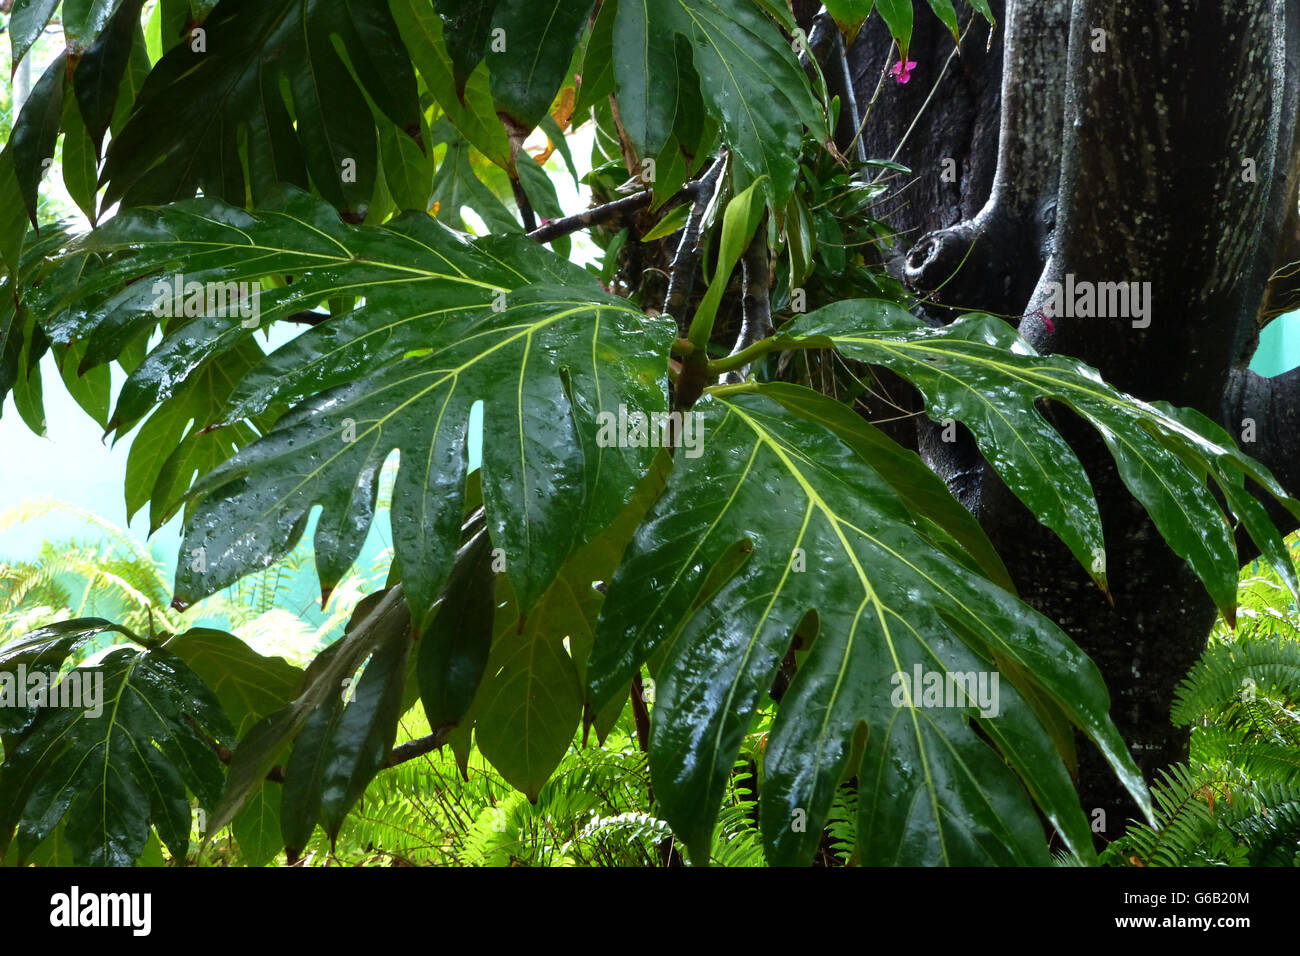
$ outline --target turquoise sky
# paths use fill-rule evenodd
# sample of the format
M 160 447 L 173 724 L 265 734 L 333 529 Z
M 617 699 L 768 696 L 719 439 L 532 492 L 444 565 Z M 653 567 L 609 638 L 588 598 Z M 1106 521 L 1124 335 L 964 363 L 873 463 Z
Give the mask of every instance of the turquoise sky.
M 35 498 L 53 498 L 93 512 L 118 525 L 126 526 L 142 543 L 147 541 L 154 556 L 174 575 L 181 534 L 181 519 L 179 515 L 148 538 L 148 505 L 127 525 L 123 487 L 131 434 L 114 446 L 101 439 L 101 429 L 71 398 L 61 384 L 51 356 L 47 355 L 42 363 L 47 430 L 45 437 L 35 435 L 20 418 L 10 396 L 0 414 L 0 490 L 0 511 Z M 95 537 L 93 530 L 75 516 L 56 513 L 0 531 L 0 557 L 20 560 L 35 557 L 45 539 Z M 377 554 L 392 543 L 386 514 L 373 525 L 358 565 L 366 568 Z M 481 459 L 482 406 L 476 403 L 471 412 L 468 447 L 469 469 L 477 468 Z M 318 596 L 317 583 L 309 574 L 293 586 L 294 610 L 310 608 Z M 318 507 L 304 534 L 304 540 L 312 540 Z M 114 366 L 114 393 L 125 376 Z

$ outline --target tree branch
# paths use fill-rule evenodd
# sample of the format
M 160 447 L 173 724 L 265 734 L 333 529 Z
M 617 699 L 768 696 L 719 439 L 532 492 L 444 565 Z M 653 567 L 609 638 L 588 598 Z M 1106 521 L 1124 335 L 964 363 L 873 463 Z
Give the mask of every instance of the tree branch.
M 455 725 L 445 725 L 429 734 L 394 747 L 385 759 L 381 769 L 388 769 L 417 758 L 438 749 L 444 745 Z M 285 769 L 283 765 L 274 765 L 265 776 L 265 781 L 284 784 L 285 780 Z M 216 746 L 217 756 L 223 764 L 230 765 L 234 752 L 223 746 Z
M 523 188 L 520 179 L 511 179 L 511 186 L 525 232 L 531 233 L 537 229 L 536 217 L 529 200 Z
M 726 153 L 723 149 L 698 181 L 695 203 L 671 264 L 670 280 L 661 313 L 670 315 L 676 320 L 681 337 L 688 336 L 688 324 L 683 313 L 693 291 L 698 254 L 698 248 L 704 215 L 716 194 L 726 160 Z
M 404 743 L 393 748 L 383 764 L 384 769 L 393 767 L 417 758 L 442 747 L 456 725 L 449 724 L 441 727 L 426 736 Z
M 528 237 L 540 243 L 546 243 L 563 236 L 614 220 L 621 220 L 629 214 L 648 206 L 653 195 L 649 190 L 597 206 L 576 214 L 548 222 L 528 233 Z
M 774 329 L 771 321 L 769 292 L 771 276 L 767 244 L 767 232 L 764 224 L 760 223 L 757 231 L 746 250 L 742 259 L 743 287 L 741 328 L 734 346 L 728 357 L 734 358 L 773 334 Z M 722 378 L 723 383 L 742 383 L 750 367 L 746 365 L 728 372 Z

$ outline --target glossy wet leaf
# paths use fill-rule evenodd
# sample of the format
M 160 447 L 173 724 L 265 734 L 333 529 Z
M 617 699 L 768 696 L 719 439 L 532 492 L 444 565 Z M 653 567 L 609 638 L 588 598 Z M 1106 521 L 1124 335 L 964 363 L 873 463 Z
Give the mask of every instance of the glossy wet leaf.
M 246 863 L 252 866 L 263 866 L 275 858 L 284 845 L 281 828 L 282 785 L 267 782 L 261 786 L 235 818 L 231 824 L 234 835 Z
M 269 657 L 258 653 L 234 635 L 209 628 L 194 628 L 168 641 L 167 649 L 191 668 L 219 700 L 237 737 L 242 736 L 254 723 L 280 710 L 298 694 L 304 672 L 281 657 Z
M 15 69 L 44 30 L 60 0 L 15 0 L 8 25 L 11 47 L 11 64 Z
M 875 0 L 830 0 L 825 5 L 826 9 L 831 15 L 842 32 L 846 37 L 853 38 L 869 16 L 875 4 Z
M 485 55 L 492 26 L 493 16 L 501 0 L 433 0 L 432 5 L 441 20 L 446 49 L 452 65 L 457 92 L 463 92 L 468 78 Z
M 609 95 L 614 92 L 613 32 L 619 4 L 601 4 L 585 47 L 580 68 L 581 83 L 578 88 L 575 100 L 575 125 L 586 119 L 594 105 L 605 103 Z
M 876 8 L 885 22 L 899 49 L 899 58 L 906 61 L 913 30 L 913 0 L 876 0 Z
M 642 242 L 650 242 L 668 237 L 684 228 L 689 217 L 691 209 L 690 205 L 684 204 L 676 207 L 668 213 L 647 233 L 642 238 Z
M 288 749 L 310 723 L 314 734 L 322 733 L 319 723 L 336 719 L 341 710 L 345 683 L 378 648 L 409 635 L 410 617 L 400 587 L 369 595 L 359 603 L 342 637 L 318 654 L 306 671 L 299 693 L 288 705 L 254 724 L 239 740 L 232 757 L 224 788 L 208 820 L 210 835 L 230 823 L 265 782 L 266 775 Z M 301 798 L 312 811 L 305 819 L 298 813 L 288 823 L 305 826 L 307 835 L 315 824 L 319 805 L 319 776 L 301 773 L 296 777 L 307 795 Z M 294 836 L 300 847 L 306 835 Z
M 672 132 L 676 113 L 679 83 L 674 20 L 656 0 L 623 0 L 617 6 L 612 31 L 612 64 L 621 120 L 631 140 L 642 156 L 653 156 L 663 148 Z
M 930 7 L 943 23 L 953 37 L 955 42 L 960 42 L 960 29 L 956 11 L 951 0 L 928 0 Z
M 996 27 L 997 23 L 987 0 L 970 0 L 970 4 L 977 12 L 981 14 L 992 27 Z
M 777 203 L 785 203 L 793 188 L 801 139 L 806 126 L 819 140 L 826 137 L 825 120 L 789 43 L 761 10 L 747 0 L 640 0 L 620 5 L 613 29 L 614 67 L 620 111 L 630 110 L 634 126 L 628 129 L 635 141 L 651 155 L 668 142 L 666 134 L 682 123 L 681 103 L 688 95 L 682 84 L 694 81 L 711 116 L 721 124 L 724 139 L 738 157 L 750 180 L 769 175 Z M 687 41 L 693 68 L 689 73 L 677 58 L 674 34 Z M 647 76 L 640 75 L 647 64 L 653 71 Z
M 354 17 L 347 4 L 317 0 L 266 0 L 256 4 L 222 4 L 203 22 L 205 50 L 185 41 L 169 49 L 151 70 L 129 119 L 110 144 L 103 173 L 107 185 L 104 202 L 128 206 L 171 201 L 192 196 L 198 190 L 243 205 L 248 187 L 256 198 L 266 195 L 277 181 L 307 187 L 306 173 L 321 195 L 358 222 L 371 199 L 377 172 L 376 123 L 393 123 L 402 131 L 418 131 L 420 119 L 414 71 L 403 51 L 400 35 L 384 4 L 369 4 Z M 359 85 L 333 46 L 337 36 L 361 84 Z M 241 137 L 247 137 L 248 175 L 240 158 Z M 286 82 L 295 115 L 291 118 L 280 89 Z M 376 118 L 366 101 L 367 94 L 383 114 Z
M 22 246 L 29 225 L 20 184 L 14 164 L 13 147 L 10 141 L 0 152 L 0 256 L 7 274 L 11 276 L 19 269 Z
M 439 221 L 456 229 L 467 230 L 462 210 L 467 207 L 478 215 L 490 231 L 498 233 L 522 233 L 522 226 L 511 211 L 491 188 L 480 179 L 474 164 L 474 148 L 466 137 L 444 117 L 432 127 L 435 140 L 446 144 L 445 153 L 435 172 L 431 208 L 431 212 Z
M 573 593 L 558 581 L 534 610 L 521 629 L 515 622 L 502 627 L 494 641 L 481 704 L 476 715 L 475 736 L 479 749 L 509 783 L 534 799 L 570 746 L 582 714 L 583 696 L 578 674 L 564 643 L 569 622 L 582 620 L 574 617 Z
M 1234 618 L 1239 562 L 1228 520 L 1207 482 L 1207 476 L 1223 491 L 1263 553 L 1274 558 L 1280 574 L 1295 588 L 1295 574 L 1273 525 L 1259 520 L 1245 497 L 1244 478 L 1300 515 L 1300 505 L 1288 497 L 1268 470 L 1239 451 L 1224 432 L 1195 413 L 1134 400 L 1102 382 L 1096 370 L 1065 356 L 1038 357 L 1007 323 L 987 315 L 969 314 L 946 326 L 931 330 L 900 308 L 881 302 L 851 299 L 800 317 L 782 329 L 783 338 L 833 345 L 846 357 L 890 368 L 919 388 L 931 419 L 960 421 L 970 429 L 985 458 L 1007 485 L 1067 546 L 1100 585 L 1105 586 L 1105 549 L 1096 501 L 1081 462 L 1036 406 L 1042 398 L 1062 402 L 1096 428 L 1112 454 L 1124 484 L 1143 505 L 1170 547 L 1188 562 L 1227 619 Z
M 761 817 L 770 861 L 807 863 L 815 850 L 837 785 L 846 772 L 856 726 L 865 721 L 871 746 L 858 769 L 862 812 L 883 813 L 880 801 L 902 802 L 909 816 L 955 832 L 942 843 L 919 847 L 911 863 L 1045 862 L 1045 834 L 1032 819 L 1024 786 L 1070 844 L 1086 854 L 1091 838 L 1065 767 L 1043 725 L 1017 692 L 1015 681 L 1046 697 L 1097 743 L 1136 800 L 1147 802 L 1145 787 L 1108 716 L 1109 696 L 1095 667 L 1052 622 L 929 544 L 902 500 L 857 449 L 770 399 L 755 385 L 702 400 L 703 454 L 695 460 L 678 454 L 667 489 L 637 533 L 609 589 L 588 671 L 594 707 L 603 705 L 653 652 L 667 653 L 658 671 L 650 763 L 665 816 L 699 859 L 705 860 L 723 789 L 754 714 L 806 613 L 816 611 L 821 626 L 782 702 L 765 753 Z M 934 713 L 923 699 L 897 696 L 894 674 L 912 675 L 917 666 L 932 674 L 1000 674 L 996 713 L 982 714 L 960 695 L 951 713 Z M 889 786 L 861 784 L 873 760 L 884 760 Z M 895 858 L 868 841 L 864 863 L 894 863 Z M 972 760 L 989 767 L 1010 764 L 1000 781 L 970 770 Z M 833 401 L 808 391 L 804 407 Z
M 521 621 L 518 604 L 506 583 L 500 583 L 494 636 L 485 676 L 464 719 L 451 740 L 468 742 L 471 726 L 481 751 L 509 783 L 534 798 L 567 752 L 583 715 L 583 683 L 592 646 L 594 625 L 605 595 L 599 586 L 610 580 L 634 531 L 662 489 L 671 460 L 661 452 L 648 474 L 632 493 L 629 501 L 609 527 L 570 558 L 536 606 Z M 585 718 L 603 733 L 626 701 L 626 687 L 619 699 Z
M 188 850 L 192 820 L 189 794 L 195 794 L 202 807 L 212 807 L 222 786 L 223 769 L 212 742 L 233 743 L 231 730 L 219 703 L 196 675 L 177 658 L 164 651 L 119 648 L 96 665 L 79 667 L 63 679 L 103 681 L 100 713 L 84 707 L 42 707 L 0 767 L 0 850 L 7 846 L 16 823 L 18 849 L 23 856 L 52 833 L 59 820 L 66 819 L 66 840 L 78 865 L 130 865 L 143 853 L 152 825 L 173 854 L 182 858 Z
M 451 123 L 481 152 L 500 167 L 505 168 L 511 163 L 508 137 L 496 114 L 486 69 L 471 71 L 458 79 L 457 67 L 445 38 L 443 21 L 426 2 L 419 0 L 390 0 L 391 12 L 410 57 L 428 88 Z
M 54 347 L 55 357 L 66 391 L 89 417 L 103 428 L 107 424 L 111 397 L 111 378 L 108 366 L 98 366 L 83 372 L 79 369 L 80 359 L 85 347 L 78 344 L 66 347 Z
M 433 157 L 424 151 L 416 141 L 394 127 L 386 127 L 380 130 L 379 145 L 384 173 L 384 179 L 395 206 L 399 211 L 412 210 L 426 211 L 432 194 L 435 165 Z
M 283 823 L 291 818 L 313 820 L 312 806 L 318 800 L 320 821 L 332 840 L 336 837 L 345 815 L 359 798 L 392 749 L 403 697 L 411 639 L 410 633 L 394 629 L 375 649 L 345 706 L 336 711 L 337 704 L 320 709 L 308 723 L 286 767 L 286 785 L 282 806 L 282 831 L 286 837 L 286 845 L 296 850 L 305 844 L 290 840 Z M 306 788 L 297 778 L 302 772 L 310 774 Z M 325 729 L 318 738 L 313 732 L 318 724 Z M 300 799 L 304 789 L 310 794 L 307 802 Z
M 501 0 L 495 6 L 492 23 L 493 39 L 500 38 L 503 49 L 494 48 L 490 42 L 486 59 L 491 76 L 491 88 L 498 110 L 508 115 L 521 129 L 532 130 L 545 115 L 563 82 L 594 4 L 593 0 Z
M 493 567 L 493 548 L 485 530 L 481 530 L 461 549 L 447 585 L 447 591 L 427 631 L 420 637 L 418 649 L 418 673 L 421 699 L 430 728 L 457 724 L 468 710 L 483 677 L 493 636 L 494 600 L 496 577 Z
M 1010 592 L 1015 593 L 1016 589 L 1003 562 L 974 516 L 952 496 L 943 480 L 923 462 L 918 454 L 899 445 L 847 406 L 839 403 L 826 401 L 824 397 L 805 388 L 785 383 L 770 383 L 762 393 L 806 421 L 816 423 L 834 434 L 866 460 L 900 497 L 919 524 L 920 530 L 932 539 L 933 543 L 956 561 L 967 563 Z
M 199 501 L 187 523 L 184 554 L 203 548 L 203 559 L 179 564 L 176 594 L 191 602 L 278 558 L 293 546 L 313 505 L 325 506 L 316 531 L 316 561 L 323 589 L 331 588 L 356 558 L 375 513 L 379 468 L 394 449 L 401 453 L 392 513 L 394 545 L 418 622 L 437 599 L 459 542 L 470 409 L 484 401 L 483 486 L 490 534 L 507 555 L 507 572 L 526 606 L 535 602 L 569 554 L 608 524 L 649 465 L 655 449 L 598 446 L 598 417 L 623 405 L 650 414 L 665 409 L 664 376 L 673 326 L 603 292 L 593 276 L 521 237 L 491 237 L 471 242 L 422 214 L 405 215 L 383 227 L 347 227 L 330 207 L 294 191 L 277 209 L 248 214 L 209 200 L 123 214 L 82 240 L 77 251 L 110 256 L 91 276 L 70 260 L 38 289 L 51 314 L 65 301 L 84 301 L 79 334 L 90 335 L 93 359 L 106 362 L 141 328 L 154 323 L 155 280 L 151 275 L 116 293 L 124 280 L 183 263 L 186 281 L 254 282 L 267 273 L 293 275 L 293 283 L 260 290 L 261 324 L 365 286 L 366 304 L 321 323 L 284 345 L 242 378 L 218 424 L 234 424 L 275 404 L 295 406 L 271 431 L 198 480 L 188 494 Z M 131 422 L 252 333 L 239 314 L 199 316 L 170 332 L 125 382 L 112 421 Z
M 133 38 L 138 28 L 143 0 L 126 0 L 109 21 L 107 27 L 81 56 L 73 75 L 73 88 L 80 115 L 93 145 L 93 155 L 99 159 L 103 138 L 113 118 L 132 51 Z
M 92 223 L 97 220 L 97 192 L 98 170 L 95 146 L 83 122 L 74 97 L 65 97 L 61 123 L 65 131 L 62 147 L 61 160 L 64 184 L 72 199 Z
M 146 503 L 150 505 L 150 532 L 156 531 L 173 516 L 197 476 L 205 475 L 258 435 L 247 422 L 211 430 L 206 428 L 221 413 L 237 382 L 265 356 L 256 340 L 249 336 L 223 355 L 221 362 L 211 362 L 185 380 L 172 396 L 158 406 L 131 439 L 124 482 L 128 518 Z
M 69 51 L 79 52 L 90 47 L 94 40 L 108 24 L 123 0 L 64 0 L 61 13 L 63 30 Z
M 131 638 L 135 637 L 128 629 L 107 620 L 96 618 L 79 618 L 44 626 L 0 647 L 0 691 L 13 695 L 20 669 L 57 672 L 71 654 L 102 635 L 116 633 Z M 11 700 L 6 707 L 0 707 L 0 734 L 10 735 L 23 732 L 35 721 L 37 713 L 35 706 L 19 707 Z
M 48 347 L 48 340 L 43 334 L 31 310 L 19 311 L 15 299 L 13 278 L 0 272 L 0 408 L 12 389 L 23 387 L 30 372 L 39 373 L 32 363 L 33 356 L 37 361 Z M 62 224 L 47 224 L 38 235 L 28 227 L 15 184 L 10 210 L 21 234 L 27 240 L 15 262 L 19 289 L 25 288 L 34 278 L 44 265 L 43 257 L 52 254 L 66 242 L 67 234 Z M 5 160 L 8 153 L 0 153 L 0 203 L 4 200 Z M 35 355 L 30 354 L 33 343 L 36 347 Z M 0 221 L 0 232 L 5 226 Z M 4 207 L 0 207 L 1 220 Z
M 60 54 L 49 66 L 33 86 L 29 96 L 14 122 L 6 152 L 11 151 L 13 166 L 30 222 L 36 227 L 39 184 L 53 163 L 60 124 L 66 80 L 66 54 Z
M 344 817 L 391 752 L 402 707 L 412 635 L 398 617 L 377 632 L 378 639 L 358 681 L 349 673 L 310 715 L 294 745 L 285 769 L 285 784 L 280 808 L 281 830 L 285 845 L 295 856 L 304 846 L 318 818 L 333 841 Z M 362 617 L 356 628 L 368 626 Z
M 692 318 L 689 338 L 696 348 L 703 350 L 707 347 L 716 314 L 731 275 L 752 238 L 765 209 L 764 179 L 759 179 L 732 199 L 728 204 L 724 214 L 718 251 L 712 279 Z

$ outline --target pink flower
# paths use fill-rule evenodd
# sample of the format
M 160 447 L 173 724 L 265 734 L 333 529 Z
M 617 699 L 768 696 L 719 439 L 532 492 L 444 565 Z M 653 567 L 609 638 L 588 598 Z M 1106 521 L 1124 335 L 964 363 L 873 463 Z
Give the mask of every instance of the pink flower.
M 907 84 L 910 80 L 911 71 L 918 65 L 916 61 L 905 60 L 901 60 L 893 65 L 889 71 L 896 79 L 899 84 Z
M 1030 317 L 1036 317 L 1042 320 L 1050 334 L 1055 332 L 1055 326 L 1050 316 L 1044 310 L 1037 310 L 1031 314 Z

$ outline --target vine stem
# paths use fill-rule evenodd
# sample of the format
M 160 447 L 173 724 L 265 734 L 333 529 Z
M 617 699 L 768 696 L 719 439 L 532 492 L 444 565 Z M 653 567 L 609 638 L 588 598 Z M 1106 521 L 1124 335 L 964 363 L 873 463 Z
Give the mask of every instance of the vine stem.
M 709 375 L 720 375 L 726 372 L 742 368 L 768 353 L 780 347 L 789 348 L 807 348 L 812 346 L 808 343 L 788 343 L 784 346 L 779 346 L 775 338 L 763 339 L 724 358 L 708 361 L 706 368 Z

